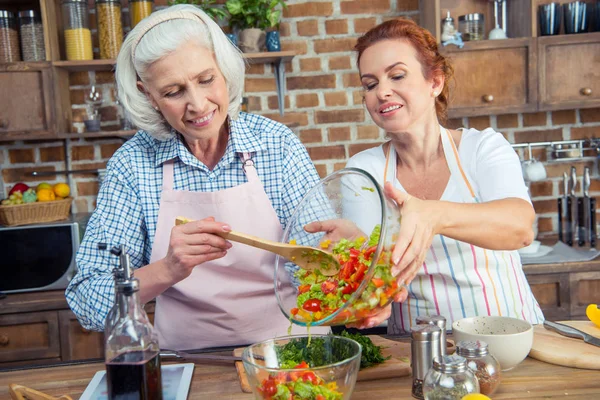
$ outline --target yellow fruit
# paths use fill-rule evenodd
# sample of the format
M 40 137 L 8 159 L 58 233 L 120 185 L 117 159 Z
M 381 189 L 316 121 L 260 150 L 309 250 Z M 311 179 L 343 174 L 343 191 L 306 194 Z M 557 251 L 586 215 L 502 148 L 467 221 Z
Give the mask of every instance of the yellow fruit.
M 478 393 L 470 393 L 472 394 L 468 394 L 462 397 L 461 400 L 491 400 L 491 398 L 485 395 Z
M 599 309 L 597 304 L 591 304 L 587 306 L 586 310 L 586 314 L 590 321 L 600 328 L 600 309 Z
M 53 201 L 55 200 L 55 194 L 53 190 L 49 189 L 41 189 L 37 192 L 38 202 Z
M 57 197 L 65 198 L 69 196 L 70 192 L 70 188 L 67 184 L 63 183 L 58 183 L 53 186 L 53 190 L 54 192 Z
M 49 183 L 45 182 L 38 184 L 36 188 L 36 192 L 40 191 L 42 189 L 52 189 L 52 187 Z

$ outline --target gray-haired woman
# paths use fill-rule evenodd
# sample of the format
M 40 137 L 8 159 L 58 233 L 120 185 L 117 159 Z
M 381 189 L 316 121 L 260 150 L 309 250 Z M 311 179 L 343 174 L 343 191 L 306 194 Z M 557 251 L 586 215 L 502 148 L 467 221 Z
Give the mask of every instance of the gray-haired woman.
M 67 301 L 83 326 L 101 331 L 114 298 L 110 256 L 97 250 L 97 243 L 126 244 L 140 285 L 140 295 L 143 302 L 156 298 L 155 324 L 162 348 L 183 349 L 233 345 L 254 342 L 285 333 L 289 324 L 278 308 L 273 291 L 274 255 L 242 245 L 233 246 L 216 234 L 233 229 L 277 241 L 291 213 L 304 194 L 318 182 L 318 176 L 305 148 L 287 127 L 263 117 L 239 112 L 245 66 L 241 54 L 228 40 L 216 23 L 194 6 L 178 5 L 155 12 L 136 26 L 126 37 L 117 60 L 116 76 L 119 98 L 132 122 L 141 130 L 118 150 L 108 163 L 106 177 L 99 192 L 96 209 L 90 220 L 77 257 L 79 272 L 67 289 Z M 173 226 L 179 215 L 195 220 L 188 224 Z

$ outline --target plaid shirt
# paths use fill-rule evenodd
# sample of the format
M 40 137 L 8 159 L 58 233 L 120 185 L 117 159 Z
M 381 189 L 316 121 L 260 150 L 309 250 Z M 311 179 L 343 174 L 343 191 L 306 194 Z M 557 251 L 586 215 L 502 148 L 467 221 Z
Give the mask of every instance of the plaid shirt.
M 239 119 L 231 123 L 230 135 L 225 154 L 212 171 L 187 150 L 183 142 L 178 138 L 162 141 L 155 140 L 146 132 L 140 131 L 117 151 L 108 163 L 106 176 L 99 191 L 96 209 L 90 219 L 76 258 L 79 271 L 66 290 L 67 302 L 85 329 L 103 330 L 105 318 L 114 301 L 114 286 L 111 270 L 118 263 L 118 259 L 107 251 L 97 250 L 97 243 L 104 242 L 111 246 L 126 244 L 133 268 L 139 268 L 149 263 L 157 223 L 162 183 L 162 163 L 175 158 L 174 173 L 174 189 L 179 190 L 211 192 L 227 189 L 247 182 L 238 153 L 251 152 L 260 179 L 283 227 L 302 197 L 319 181 L 319 177 L 305 148 L 297 137 L 286 126 L 258 115 L 240 113 Z

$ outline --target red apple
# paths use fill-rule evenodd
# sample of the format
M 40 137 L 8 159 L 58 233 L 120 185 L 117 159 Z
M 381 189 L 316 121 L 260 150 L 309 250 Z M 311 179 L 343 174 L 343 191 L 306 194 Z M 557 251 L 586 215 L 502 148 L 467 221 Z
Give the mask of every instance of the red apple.
M 24 193 L 28 188 L 29 190 L 29 186 L 24 183 L 20 182 L 22 183 L 18 183 L 13 186 L 9 193 L 9 197 L 12 193 L 19 192 Z

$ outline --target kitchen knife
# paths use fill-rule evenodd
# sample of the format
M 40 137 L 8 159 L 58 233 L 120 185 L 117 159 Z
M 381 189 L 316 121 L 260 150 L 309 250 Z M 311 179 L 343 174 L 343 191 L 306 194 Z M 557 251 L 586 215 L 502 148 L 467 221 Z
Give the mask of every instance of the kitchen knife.
M 590 246 L 593 248 L 597 247 L 596 246 L 596 198 L 591 196 L 590 201 L 590 208 L 589 206 L 590 214 Z
M 582 339 L 586 343 L 596 346 L 600 346 L 600 339 L 586 333 L 578 329 L 571 327 L 567 325 L 545 320 L 543 324 L 546 329 L 556 332 L 564 336 L 573 338 L 578 339 Z
M 587 171 L 589 177 L 589 168 L 585 166 L 584 173 L 582 179 L 582 197 L 577 197 L 578 229 L 578 245 L 581 247 L 585 245 L 586 241 L 586 237 L 588 236 L 587 223 L 586 214 L 587 216 L 588 202 L 586 196 L 589 192 L 585 176 Z
M 583 195 L 585 214 L 585 224 L 586 236 L 591 246 L 592 241 L 591 222 L 591 200 L 589 195 L 589 191 L 591 183 L 590 172 L 590 168 L 586 166 L 584 169 L 583 180 Z
M 193 354 L 188 353 L 179 351 L 165 350 L 160 350 L 160 357 L 162 358 L 180 360 L 186 360 L 201 363 L 219 362 L 224 363 L 232 363 L 238 361 L 242 361 L 242 357 L 235 356 L 229 355 L 218 355 L 205 353 Z
M 563 178 L 566 191 L 565 190 L 566 208 L 566 219 L 565 223 L 566 231 L 566 244 L 572 247 L 573 241 L 572 218 L 572 197 L 570 196 L 571 188 L 573 183 L 569 179 L 569 177 L 565 171 Z
M 563 217 L 563 200 L 560 196 L 557 200 L 558 208 L 558 237 L 559 241 L 563 242 L 563 225 L 562 221 Z

